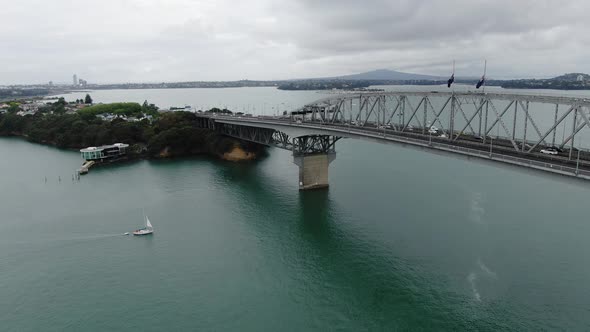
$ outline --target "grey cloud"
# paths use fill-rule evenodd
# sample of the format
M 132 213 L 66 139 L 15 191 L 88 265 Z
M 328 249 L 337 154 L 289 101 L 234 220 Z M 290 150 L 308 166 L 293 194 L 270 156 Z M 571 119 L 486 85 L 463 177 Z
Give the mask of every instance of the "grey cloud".
M 584 0 L 558 2 L 525 0 L 520 1 L 410 0 L 393 1 L 311 0 L 290 1 L 266 0 L 239 2 L 228 0 L 90 0 L 83 3 L 65 0 L 23 0 L 16 3 L 3 4 L 3 27 L 0 31 L 0 83 L 46 82 L 50 80 L 67 82 L 74 72 L 92 82 L 196 80 L 269 79 L 337 75 L 381 68 L 389 68 L 431 74 L 447 74 L 451 60 L 457 59 L 457 69 L 467 76 L 479 74 L 484 57 L 489 59 L 489 76 L 545 76 L 570 71 L 590 71 L 589 23 L 585 16 L 590 4 Z

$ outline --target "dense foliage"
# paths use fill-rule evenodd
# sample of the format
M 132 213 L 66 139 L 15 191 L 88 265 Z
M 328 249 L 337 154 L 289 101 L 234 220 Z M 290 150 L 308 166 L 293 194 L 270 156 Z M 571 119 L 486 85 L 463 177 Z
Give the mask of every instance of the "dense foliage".
M 151 156 L 159 156 L 165 150 L 167 156 L 178 156 L 203 153 L 219 155 L 229 151 L 238 144 L 249 150 L 260 148 L 253 146 L 247 146 L 232 139 L 220 135 L 209 129 L 199 127 L 196 115 L 189 112 L 171 112 L 162 114 L 151 122 L 146 119 L 141 121 L 129 122 L 119 119 L 111 121 L 104 121 L 94 116 L 93 111 L 70 114 L 58 114 L 38 113 L 34 115 L 20 116 L 13 113 L 0 114 L 0 136 L 23 136 L 33 142 L 54 145 L 63 148 L 80 148 L 90 146 L 97 146 L 119 142 L 130 144 L 134 146 L 134 151 Z M 119 103 L 107 108 L 112 111 L 123 109 Z M 136 110 L 141 105 L 133 106 L 125 104 L 127 110 Z M 109 105 L 97 105 L 99 110 Z
M 139 116 L 144 115 L 159 116 L 158 107 L 153 104 L 149 104 L 146 99 L 142 105 L 132 102 L 125 102 L 105 104 L 99 104 L 86 107 L 78 111 L 82 116 L 95 116 L 101 114 L 109 114 L 129 116 Z M 84 101 L 85 104 L 88 104 L 88 101 L 92 102 L 91 96 L 87 95 Z
M 99 104 L 87 107 L 82 109 L 78 111 L 80 114 L 85 115 L 91 114 L 94 115 L 105 114 L 109 113 L 112 114 L 130 116 L 134 116 L 142 114 L 144 110 L 141 105 L 137 103 L 127 102 L 120 102 L 122 103 Z

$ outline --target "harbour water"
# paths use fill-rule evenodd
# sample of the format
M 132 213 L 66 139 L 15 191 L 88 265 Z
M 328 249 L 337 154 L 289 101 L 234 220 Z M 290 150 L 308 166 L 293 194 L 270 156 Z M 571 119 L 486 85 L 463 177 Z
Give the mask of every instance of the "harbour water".
M 71 181 L 71 175 L 81 162 L 79 153 L 29 143 L 23 140 L 2 138 L 0 142 L 0 317 L 1 331 L 125 331 L 202 330 L 206 331 L 399 330 L 590 330 L 590 240 L 590 225 L 587 203 L 590 185 L 540 173 L 435 155 L 400 147 L 353 140 L 338 141 L 337 158 L 330 166 L 330 189 L 324 191 L 298 192 L 297 169 L 288 151 L 270 148 L 268 156 L 254 163 L 235 164 L 206 158 L 136 162 L 95 169 L 79 181 Z M 268 104 L 304 103 L 324 96 L 314 92 L 277 92 L 262 89 L 91 91 L 94 101 L 152 101 L 162 107 L 220 100 L 239 105 L 256 96 L 264 96 Z M 143 225 L 143 208 L 157 231 L 152 237 L 137 238 L 121 235 Z

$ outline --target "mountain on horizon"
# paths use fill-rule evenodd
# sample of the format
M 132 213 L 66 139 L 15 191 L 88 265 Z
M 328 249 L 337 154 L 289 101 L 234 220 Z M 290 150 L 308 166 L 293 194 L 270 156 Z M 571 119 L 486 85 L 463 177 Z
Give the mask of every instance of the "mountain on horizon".
M 550 79 L 550 80 L 563 81 L 586 81 L 590 80 L 590 75 L 583 73 L 568 73 Z
M 402 72 L 386 69 L 379 69 L 370 71 L 357 74 L 347 75 L 329 78 L 331 79 L 354 80 L 400 80 L 398 81 L 407 80 L 439 80 L 443 78 L 437 76 L 408 73 Z

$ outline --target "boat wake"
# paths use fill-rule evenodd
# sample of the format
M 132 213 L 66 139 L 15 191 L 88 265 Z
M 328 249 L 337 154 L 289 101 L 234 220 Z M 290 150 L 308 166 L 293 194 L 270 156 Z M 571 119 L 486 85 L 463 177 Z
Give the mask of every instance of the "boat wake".
M 481 258 L 477 258 L 476 264 L 480 271 L 475 270 L 470 272 L 467 277 L 467 281 L 469 282 L 474 297 L 476 301 L 481 302 L 481 295 L 477 287 L 477 282 L 481 276 L 484 278 L 484 286 L 486 286 L 485 282 L 492 282 L 498 279 L 497 274 L 484 264 Z M 490 284 L 486 285 L 490 287 Z
M 47 241 L 52 242 L 62 242 L 79 241 L 96 240 L 109 238 L 121 236 L 123 234 L 121 233 L 118 233 L 114 234 L 99 234 L 83 236 L 76 236 L 72 237 L 60 238 L 47 239 Z
M 476 285 L 477 275 L 475 272 L 471 272 L 467 277 L 467 279 L 469 282 L 471 286 L 472 291 L 475 299 L 476 300 L 479 302 L 481 301 L 481 296 L 477 289 Z
M 494 278 L 492 279 L 497 279 L 497 274 L 488 268 L 483 262 L 480 258 L 478 258 L 477 263 L 480 269 L 488 276 Z
M 485 223 L 484 218 L 485 214 L 485 210 L 482 206 L 483 200 L 482 194 L 480 193 L 474 193 L 471 199 L 470 209 L 469 216 L 470 220 L 478 224 L 483 224 Z
M 97 235 L 84 237 L 78 238 L 81 239 L 89 239 L 87 240 L 98 239 L 109 238 L 114 237 L 121 236 L 121 233 L 117 233 L 115 234 L 107 234 Z

